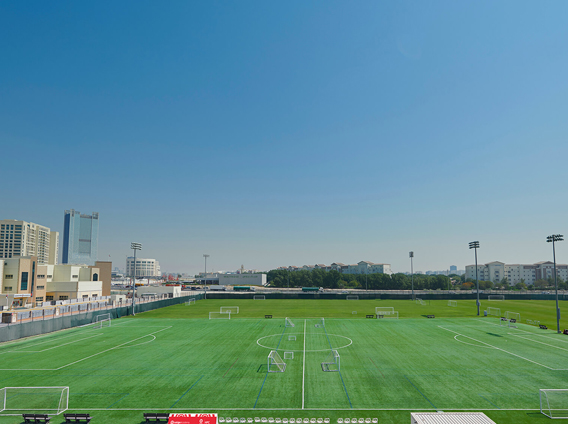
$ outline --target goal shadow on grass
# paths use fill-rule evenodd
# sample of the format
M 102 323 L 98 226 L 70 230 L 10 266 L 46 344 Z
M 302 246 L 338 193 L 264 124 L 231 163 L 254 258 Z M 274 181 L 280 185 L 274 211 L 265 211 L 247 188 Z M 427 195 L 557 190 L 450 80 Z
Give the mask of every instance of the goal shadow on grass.
M 266 364 L 261 364 L 257 370 L 257 373 L 266 373 L 268 370 L 268 365 Z

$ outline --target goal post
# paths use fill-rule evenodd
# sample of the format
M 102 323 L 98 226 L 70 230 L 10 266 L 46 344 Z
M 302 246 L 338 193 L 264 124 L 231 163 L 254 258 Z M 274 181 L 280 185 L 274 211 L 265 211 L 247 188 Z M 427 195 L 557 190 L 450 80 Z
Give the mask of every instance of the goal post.
M 285 320 L 285 327 L 295 327 L 295 324 L 289 319 L 291 318 L 286 317 Z
M 97 329 L 99 328 L 106 327 L 110 327 L 111 325 L 111 315 L 110 313 L 106 313 L 104 314 L 100 314 L 95 317 L 94 318 L 94 323 L 93 328 Z
M 190 300 L 189 298 L 185 304 L 187 306 L 194 305 L 196 301 L 195 298 L 191 298 Z
M 457 307 L 457 301 L 455 300 L 448 300 L 448 306 L 451 307 Z
M 339 372 L 340 370 L 340 355 L 337 350 L 332 349 L 328 355 L 325 361 L 321 363 L 322 369 L 325 372 Z
M 375 314 L 392 313 L 394 313 L 394 307 L 375 307 Z
M 225 313 L 238 314 L 239 312 L 239 307 L 237 306 L 222 306 L 224 307 L 220 307 L 220 313 Z
M 416 303 L 422 305 L 426 305 L 426 302 L 424 300 L 420 298 L 416 298 Z
M 500 308 L 490 307 L 488 307 L 487 310 L 488 315 L 490 316 L 501 317 L 501 312 Z
M 552 419 L 568 419 L 568 389 L 539 389 L 540 406 L 540 410 L 542 414 Z
M 399 317 L 399 312 L 397 311 L 384 311 L 377 313 L 376 316 L 377 319 L 398 319 Z
M 504 301 L 505 296 L 503 295 L 488 295 L 488 301 Z
M 265 300 L 265 295 L 254 295 L 253 298 L 253 300 Z
M 282 359 L 276 350 L 271 350 L 271 351 L 268 356 L 268 372 L 284 372 L 286 368 L 286 364 Z
M 506 311 L 505 314 L 505 318 L 508 320 L 514 319 L 517 322 L 521 322 L 521 317 L 520 313 L 510 311 Z
M 209 319 L 229 319 L 230 321 L 231 313 L 230 311 L 226 312 L 220 312 L 213 311 L 209 312 Z
M 347 295 L 346 298 L 346 300 L 359 300 L 359 296 L 357 295 Z
M 320 318 L 322 319 L 317 321 L 319 322 L 315 324 L 316 329 L 317 328 L 321 328 L 325 327 L 325 320 L 324 318 Z
M 0 416 L 8 415 L 13 416 L 21 415 L 25 413 L 34 413 L 52 415 L 58 415 L 66 411 L 69 405 L 69 386 L 40 386 L 38 387 L 5 387 L 0 389 L 1 405 Z

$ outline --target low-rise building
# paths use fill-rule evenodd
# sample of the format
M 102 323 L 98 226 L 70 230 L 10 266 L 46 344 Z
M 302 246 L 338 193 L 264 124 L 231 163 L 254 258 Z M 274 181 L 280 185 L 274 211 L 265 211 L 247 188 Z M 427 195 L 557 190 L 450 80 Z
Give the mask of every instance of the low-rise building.
M 302 267 L 291 266 L 277 268 L 291 271 L 304 270 L 311 271 L 315 269 L 319 269 L 327 271 L 334 270 L 346 274 L 370 274 L 377 273 L 392 274 L 392 272 L 390 264 L 379 263 L 375 263 L 368 261 L 361 261 L 356 264 L 346 265 L 342 263 L 333 263 L 328 266 L 324 264 L 309 265 L 305 265 Z
M 155 259 L 141 258 L 136 258 L 136 277 L 160 277 L 161 275 L 159 262 Z M 126 276 L 134 276 L 134 257 L 127 257 L 126 264 Z
M 530 285 L 536 281 L 542 279 L 546 279 L 550 277 L 554 278 L 554 263 L 550 261 L 544 261 L 533 264 L 507 264 L 497 261 L 484 264 L 478 264 L 477 269 L 477 279 L 485 281 L 490 281 L 494 283 L 501 282 L 505 277 L 510 285 L 514 285 L 521 282 Z M 568 265 L 564 264 L 556 264 L 558 277 L 565 281 L 568 280 Z M 475 265 L 466 265 L 466 278 L 474 280 L 476 278 Z

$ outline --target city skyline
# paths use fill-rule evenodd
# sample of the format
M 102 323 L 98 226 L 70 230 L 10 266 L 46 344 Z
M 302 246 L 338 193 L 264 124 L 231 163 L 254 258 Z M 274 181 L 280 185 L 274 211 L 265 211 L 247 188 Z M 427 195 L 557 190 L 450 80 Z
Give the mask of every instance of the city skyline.
M 143 243 L 139 256 L 158 260 L 163 271 L 203 273 L 203 254 L 209 254 L 207 270 L 248 268 L 274 269 L 287 264 L 355 263 L 361 259 L 391 264 L 393 272 L 410 272 L 409 251 L 415 251 L 414 270 L 444 270 L 451 264 L 463 269 L 474 262 L 467 243 L 479 239 L 478 262 L 533 263 L 553 258 L 547 235 L 567 233 L 565 183 L 568 179 L 565 109 L 568 92 L 566 45 L 568 2 L 554 1 L 538 6 L 528 1 L 435 2 L 357 2 L 223 3 L 171 2 L 167 4 L 122 2 L 112 5 L 68 2 L 32 2 L 0 2 L 0 38 L 13 41 L 3 47 L 4 66 L 0 70 L 0 141 L 3 171 L 9 177 L 0 194 L 0 218 L 34 222 L 63 234 L 61 212 L 71 207 L 83 211 L 98 211 L 104 219 L 99 230 L 98 259 L 124 266 L 131 242 Z M 557 262 L 568 263 L 568 245 L 556 244 Z

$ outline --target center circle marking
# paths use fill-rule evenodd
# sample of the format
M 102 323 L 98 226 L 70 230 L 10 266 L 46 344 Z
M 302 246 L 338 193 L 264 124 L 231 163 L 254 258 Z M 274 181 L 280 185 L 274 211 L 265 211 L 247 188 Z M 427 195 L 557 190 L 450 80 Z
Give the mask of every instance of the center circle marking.
M 349 346 L 353 343 L 352 339 L 345 336 L 333 334 L 328 334 L 326 335 L 331 336 L 339 337 L 346 340 L 346 344 L 342 346 L 337 347 L 333 347 L 334 350 L 341 349 L 345 348 Z M 276 334 L 261 337 L 261 338 L 257 339 L 257 344 L 261 347 L 272 350 L 277 350 L 277 348 L 264 345 L 261 342 L 261 340 L 271 337 L 279 336 L 282 337 L 282 333 Z M 330 350 L 330 348 L 325 348 L 327 349 L 307 350 L 306 348 L 305 352 L 326 352 Z M 289 352 L 304 352 L 304 349 L 278 349 L 283 350 Z M 305 333 L 287 333 L 283 336 L 292 335 L 302 335 Z M 317 335 L 325 336 L 326 334 L 319 334 Z

